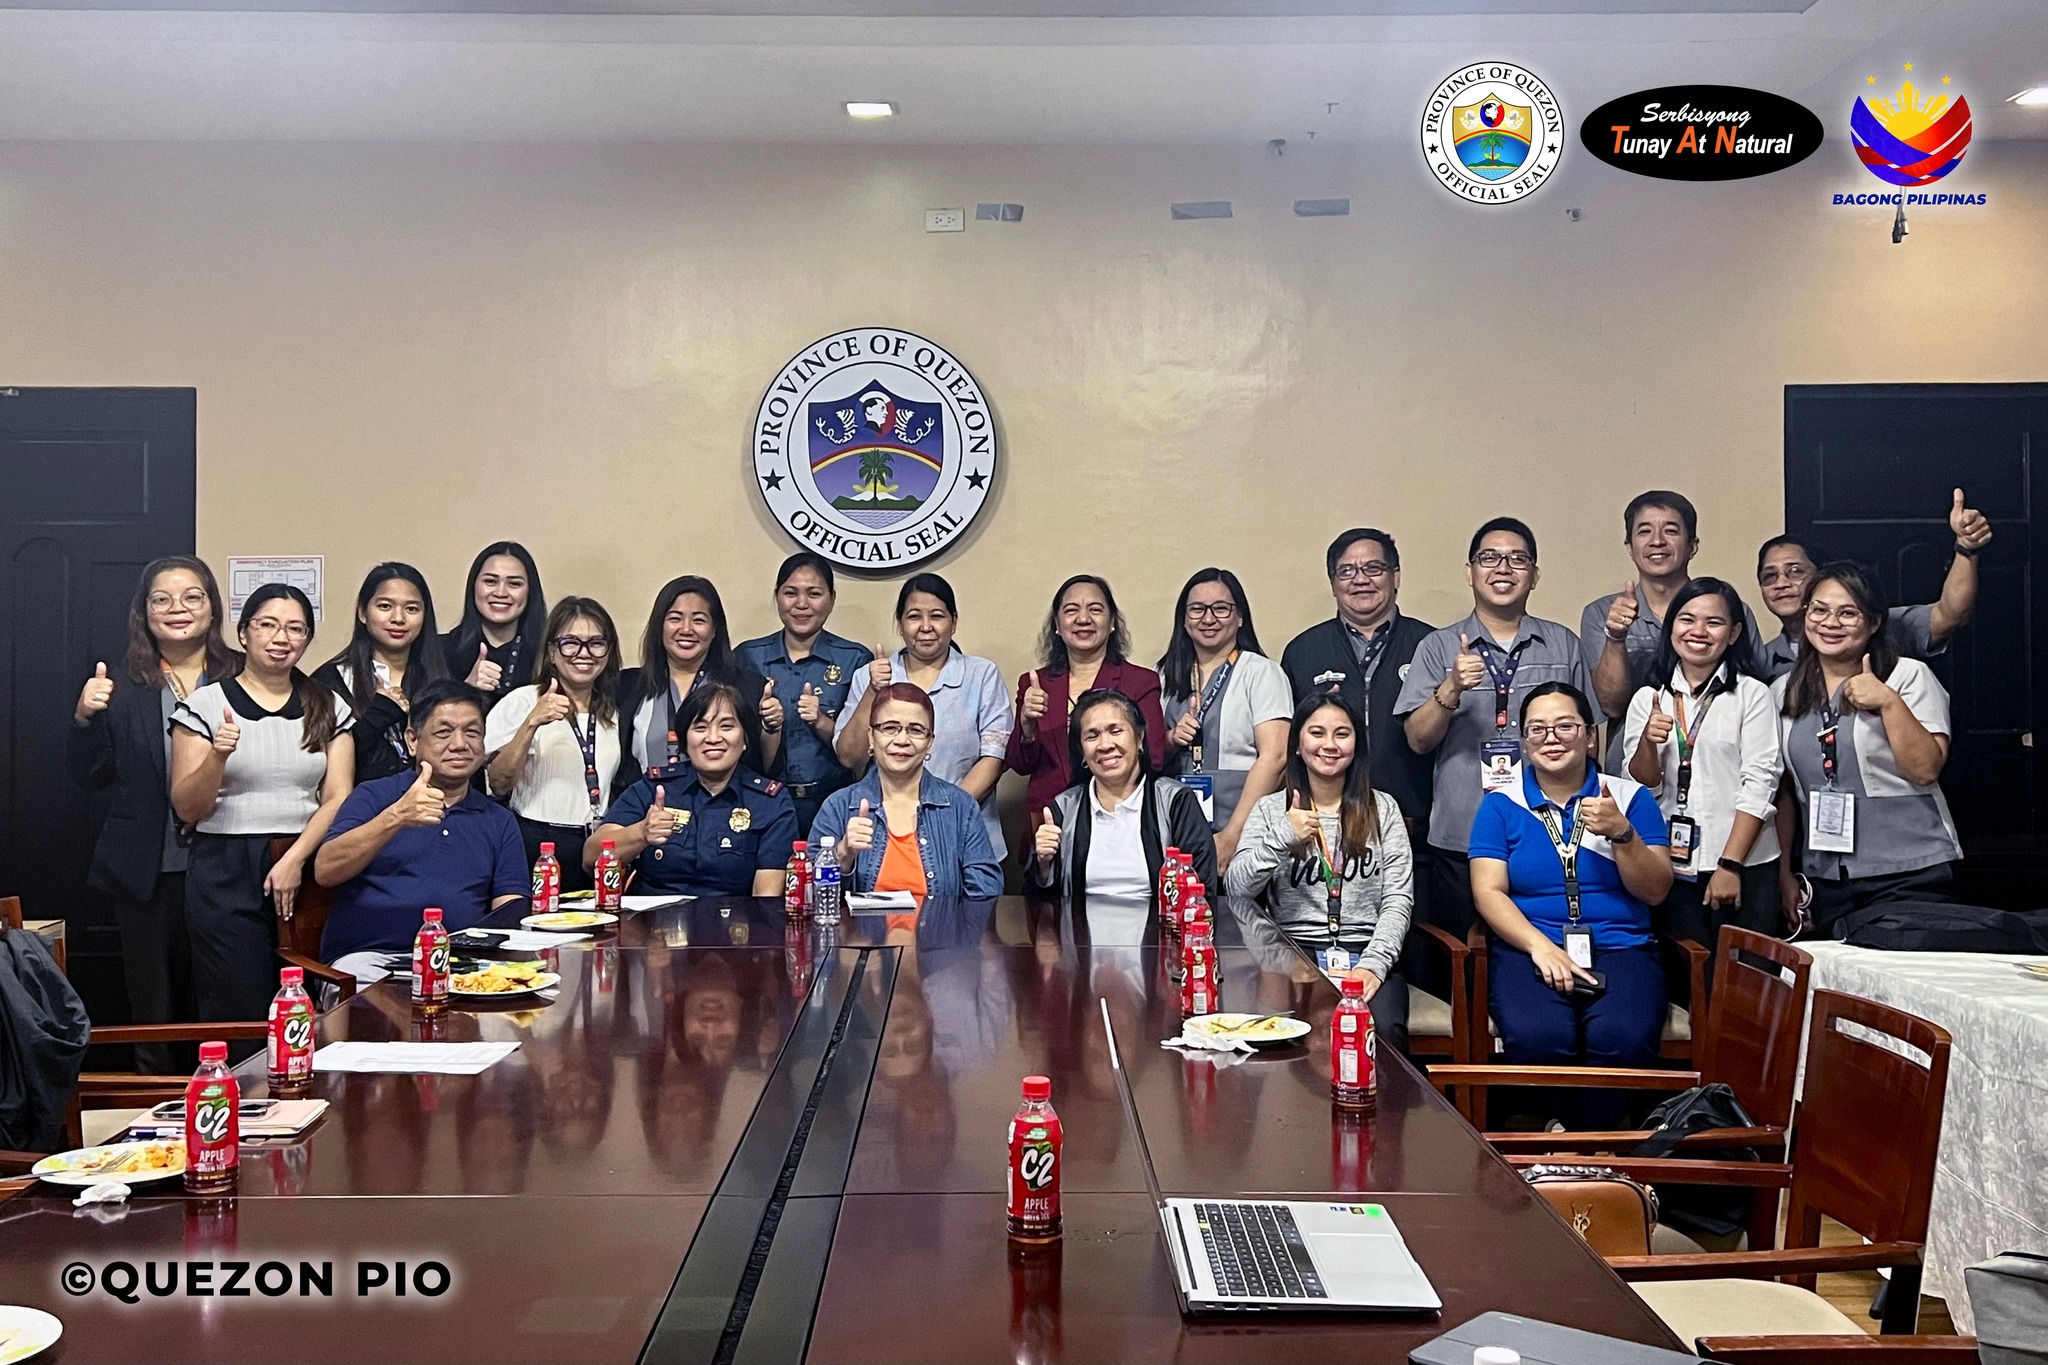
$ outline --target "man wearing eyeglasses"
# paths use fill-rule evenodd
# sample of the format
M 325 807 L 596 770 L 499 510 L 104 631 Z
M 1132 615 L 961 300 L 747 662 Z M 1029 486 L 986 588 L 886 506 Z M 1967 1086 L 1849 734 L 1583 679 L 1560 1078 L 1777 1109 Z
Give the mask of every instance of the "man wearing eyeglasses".
M 1993 538 L 1992 526 L 1981 511 L 1966 506 L 1964 490 L 1955 488 L 1948 520 L 1954 539 L 1954 553 L 1937 602 L 1889 608 L 1887 636 L 1902 655 L 1924 659 L 1944 651 L 1950 637 L 1972 618 L 1978 591 L 1977 557 Z M 1769 538 L 1759 550 L 1757 580 L 1767 609 L 1781 621 L 1781 634 L 1760 646 L 1759 656 L 1767 682 L 1791 671 L 1804 639 L 1803 615 L 1806 592 L 1819 566 L 1831 557 L 1811 541 L 1789 534 Z
M 1297 704 L 1311 693 L 1339 692 L 1367 721 L 1367 733 L 1360 738 L 1369 756 L 1373 785 L 1394 797 L 1412 829 L 1427 826 L 1431 784 L 1429 758 L 1412 750 L 1398 732 L 1396 705 L 1419 643 L 1435 628 L 1400 612 L 1398 602 L 1401 577 L 1399 552 L 1392 535 L 1374 528 L 1355 528 L 1342 532 L 1328 547 L 1326 564 L 1336 615 L 1302 632 L 1288 644 L 1281 659 Z
M 1462 938 L 1474 918 L 1467 855 L 1472 824 L 1484 793 L 1516 781 L 1522 756 L 1518 721 L 1523 697 L 1541 683 L 1566 682 L 1590 694 L 1590 679 L 1577 634 L 1564 625 L 1527 615 L 1527 602 L 1540 578 L 1533 531 L 1518 519 L 1500 516 L 1481 526 L 1469 545 L 1466 572 L 1475 608 L 1464 620 L 1430 633 L 1418 646 L 1394 708 L 1414 753 L 1435 755 L 1427 841 L 1430 851 L 1428 913 L 1435 924 Z

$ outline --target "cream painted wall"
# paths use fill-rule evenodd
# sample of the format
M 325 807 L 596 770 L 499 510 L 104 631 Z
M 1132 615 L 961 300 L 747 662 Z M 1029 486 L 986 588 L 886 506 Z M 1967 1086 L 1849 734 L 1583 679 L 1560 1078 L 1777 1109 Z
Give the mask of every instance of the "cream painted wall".
M 1443 623 L 1469 607 L 1458 565 L 1473 525 L 1503 511 L 1534 524 L 1546 566 L 1535 609 L 1575 625 L 1581 604 L 1625 580 L 1618 511 L 1630 492 L 1666 483 L 1688 491 L 1703 512 L 1702 569 L 1749 582 L 1755 544 L 1781 527 L 1781 386 L 1790 382 L 2041 380 L 2048 312 L 2048 148 L 1982 142 L 1959 177 L 1992 195 L 1988 210 L 1916 212 L 1906 245 L 1888 242 L 1889 210 L 1824 208 L 1829 190 L 1874 187 L 1836 140 L 1798 171 L 1742 185 L 1674 185 L 1628 177 L 1577 153 L 1531 203 L 1473 211 L 1430 184 L 1412 149 L 1150 150 L 0 144 L 0 384 L 197 386 L 200 394 L 200 552 L 327 555 L 331 652 L 358 576 L 377 558 L 406 557 L 429 573 L 452 620 L 467 559 L 484 540 L 517 537 L 537 552 L 549 591 L 597 594 L 635 635 L 653 587 L 673 572 L 702 571 L 724 586 L 737 634 L 770 629 L 769 575 L 791 545 L 768 521 L 748 479 L 748 421 L 780 361 L 828 330 L 879 322 L 929 334 L 971 366 L 995 405 L 1005 447 L 997 494 L 972 536 L 937 565 L 960 590 L 963 645 L 1020 671 L 1057 580 L 1081 568 L 1106 573 L 1120 589 L 1141 658 L 1155 657 L 1184 574 L 1216 561 L 1244 576 L 1269 650 L 1328 610 L 1320 551 L 1342 526 L 1377 522 L 1401 538 L 1410 613 Z M 835 629 L 873 643 L 883 635 L 894 585 L 846 578 Z M 998 199 L 1025 203 L 1025 222 L 926 236 L 920 210 Z M 1168 201 L 1233 198 L 1234 221 L 1172 223 Z M 1289 200 L 1347 193 L 1349 219 L 1294 219 Z

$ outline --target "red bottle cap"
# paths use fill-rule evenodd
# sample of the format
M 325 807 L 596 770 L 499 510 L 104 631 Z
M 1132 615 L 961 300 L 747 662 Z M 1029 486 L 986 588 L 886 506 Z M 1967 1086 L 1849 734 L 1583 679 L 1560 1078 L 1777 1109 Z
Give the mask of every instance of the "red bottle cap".
M 1028 1102 L 1040 1102 L 1049 1101 L 1052 1091 L 1051 1081 L 1048 1077 L 1040 1075 L 1023 1077 L 1022 1086 L 1022 1098 Z
M 296 966 L 286 966 L 280 970 L 280 980 L 281 986 L 300 986 L 303 982 L 303 969 Z
M 1356 997 L 1360 999 L 1364 998 L 1364 984 L 1361 978 L 1353 976 L 1346 976 L 1340 979 L 1340 993 L 1345 998 Z
M 1183 850 L 1176 846 L 1169 846 L 1165 851 L 1168 858 L 1177 861 L 1184 856 Z
M 227 1056 L 227 1045 L 225 1041 L 201 1042 L 199 1049 L 199 1058 L 202 1063 L 224 1063 Z
M 555 844 L 551 841 L 542 841 L 539 846 L 540 852 L 545 855 L 552 855 L 555 851 Z
M 441 908 L 428 907 L 423 912 L 423 918 L 426 923 L 438 924 L 442 921 L 443 913 Z
M 605 839 L 601 841 L 601 850 L 611 850 L 615 851 L 615 840 L 611 839 Z
M 792 846 L 793 852 L 806 852 L 809 846 L 806 840 L 799 839 L 794 841 Z

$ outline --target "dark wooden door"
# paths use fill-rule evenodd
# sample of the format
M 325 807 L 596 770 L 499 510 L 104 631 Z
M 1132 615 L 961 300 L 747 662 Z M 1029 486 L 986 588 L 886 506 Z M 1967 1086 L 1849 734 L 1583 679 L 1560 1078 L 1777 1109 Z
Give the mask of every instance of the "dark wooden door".
M 1786 393 L 1786 523 L 1789 530 L 1814 537 L 1833 554 L 1874 565 L 1894 603 L 1927 602 L 1938 596 L 1954 543 L 1946 520 L 1955 486 L 1992 520 L 1996 538 L 1980 559 L 1980 594 L 1973 620 L 1932 663 L 1951 692 L 1955 733 L 1943 783 L 1965 847 L 1965 891 L 1974 901 L 2026 908 L 2048 905 L 2048 852 L 2038 680 L 2048 666 L 2043 563 L 2031 544 L 2038 492 L 2031 478 L 2031 455 L 2048 449 L 2048 385 L 1951 385 L 1788 386 Z
M 0 894 L 19 894 L 28 917 L 67 919 L 70 970 L 96 1019 L 126 1018 L 116 936 L 108 908 L 84 889 L 84 875 L 103 811 L 64 776 L 64 740 L 80 687 L 98 660 L 115 667 L 125 651 L 127 607 L 141 568 L 158 555 L 193 552 L 195 543 L 196 390 L 0 388 L 0 609 L 0 869 Z

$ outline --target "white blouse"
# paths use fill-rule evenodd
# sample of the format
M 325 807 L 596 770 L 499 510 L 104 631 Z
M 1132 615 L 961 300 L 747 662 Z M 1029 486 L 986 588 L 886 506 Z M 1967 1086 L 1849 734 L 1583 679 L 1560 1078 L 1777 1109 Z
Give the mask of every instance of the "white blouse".
M 609 793 L 621 761 L 618 719 L 597 724 L 595 750 L 599 796 L 595 813 L 590 799 L 584 754 L 578 735 L 589 737 L 590 716 L 579 714 L 570 720 L 548 724 L 536 731 L 508 802 L 520 817 L 542 824 L 577 827 L 589 825 L 609 802 Z M 512 689 L 492 708 L 486 721 L 485 748 L 493 756 L 506 747 L 538 704 L 538 686 L 529 684 Z
M 214 809 L 196 828 L 204 834 L 294 836 L 302 832 L 320 806 L 320 789 L 328 770 L 325 752 L 306 752 L 303 740 L 303 709 L 295 696 L 276 712 L 263 710 L 235 679 L 198 688 L 174 708 L 171 722 L 211 740 L 225 712 L 232 709 L 240 734 L 235 750 L 227 757 Z M 321 687 L 334 701 L 337 737 L 346 731 L 354 720 L 348 701 Z
M 1764 823 L 1743 864 L 1755 867 L 1781 857 L 1773 803 L 1783 769 L 1776 709 L 1769 686 L 1755 678 L 1737 673 L 1731 686 L 1712 697 L 1704 721 L 1697 717 L 1697 700 L 1681 669 L 1675 669 L 1666 688 L 1638 688 L 1631 701 L 1621 735 L 1622 773 L 1646 730 L 1653 702 L 1674 718 L 1674 732 L 1659 749 L 1662 783 L 1653 790 L 1667 819 L 1677 813 L 1677 779 L 1680 762 L 1676 727 L 1677 699 L 1683 697 L 1687 722 L 1697 726 L 1686 814 L 1698 822 L 1698 843 L 1692 865 L 1701 878 L 1711 876 L 1726 847 L 1737 814 L 1751 814 Z

